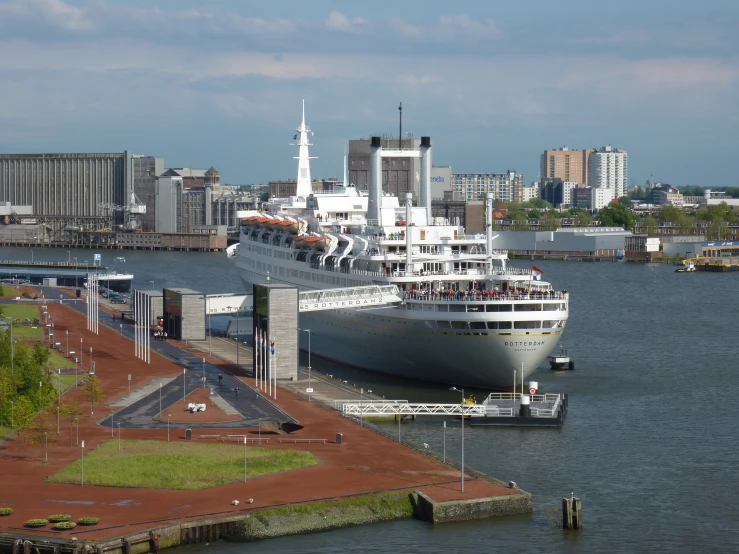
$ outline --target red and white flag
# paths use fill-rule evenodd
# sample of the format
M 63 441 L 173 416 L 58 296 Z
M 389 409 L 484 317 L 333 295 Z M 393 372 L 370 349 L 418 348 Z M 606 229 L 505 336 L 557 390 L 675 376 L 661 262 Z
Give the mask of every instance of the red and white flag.
M 537 266 L 532 266 L 532 279 L 535 280 L 540 280 L 542 275 L 543 275 L 543 271 L 536 267 Z

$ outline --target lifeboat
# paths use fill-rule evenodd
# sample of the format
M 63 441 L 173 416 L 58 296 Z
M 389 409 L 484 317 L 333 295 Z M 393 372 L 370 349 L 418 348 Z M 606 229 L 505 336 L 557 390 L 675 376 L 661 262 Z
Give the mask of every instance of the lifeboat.
M 406 226 L 406 221 L 404 220 L 399 220 L 401 221 L 396 221 L 395 226 Z
M 257 215 L 253 216 L 250 216 L 242 219 L 242 223 L 249 225 L 254 225 L 257 221 L 257 220 L 261 219 L 261 216 L 255 216 Z
M 260 217 L 259 219 L 255 221 L 256 225 L 260 227 L 267 228 L 267 223 L 272 219 L 269 217 Z
M 318 250 L 325 250 L 327 245 L 327 241 L 326 237 L 314 236 L 310 236 L 305 239 L 305 244 L 311 248 Z
M 302 236 L 298 236 L 293 239 L 293 244 L 298 248 L 302 248 L 307 246 L 306 241 L 308 237 L 305 235 L 300 235 Z
M 290 219 L 285 219 L 287 220 L 280 221 L 277 227 L 278 228 L 284 231 L 286 231 L 292 234 L 297 234 L 299 229 L 299 224 L 297 221 Z

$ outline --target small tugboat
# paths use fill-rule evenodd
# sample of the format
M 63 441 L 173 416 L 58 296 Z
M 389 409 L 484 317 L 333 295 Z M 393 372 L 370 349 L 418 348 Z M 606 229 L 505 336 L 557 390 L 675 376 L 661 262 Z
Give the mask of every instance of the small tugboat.
M 686 261 L 683 261 L 683 265 L 675 270 L 675 272 L 681 273 L 686 272 L 695 272 L 696 270 L 694 262 L 688 260 L 684 260 Z
M 560 345 L 560 354 L 552 354 L 548 356 L 548 358 L 550 365 L 550 369 L 555 371 L 568 370 L 574 370 L 575 366 L 574 362 L 570 360 L 570 358 L 567 354 L 562 345 Z
M 115 260 L 116 262 L 125 263 L 125 257 L 119 256 L 121 257 L 116 257 Z

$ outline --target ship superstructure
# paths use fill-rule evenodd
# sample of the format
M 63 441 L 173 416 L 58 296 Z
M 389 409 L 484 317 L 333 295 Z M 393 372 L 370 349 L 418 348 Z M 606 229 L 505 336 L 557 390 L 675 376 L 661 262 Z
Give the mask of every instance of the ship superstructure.
M 507 267 L 508 252 L 493 249 L 492 220 L 492 198 L 488 197 L 486 207 L 486 234 L 471 235 L 442 218 L 431 218 L 430 176 L 432 148 L 430 138 L 422 136 L 420 149 L 383 149 L 377 136 L 371 142 L 369 193 L 365 194 L 346 182 L 329 194 L 314 194 L 299 185 L 295 197 L 272 200 L 242 222 L 240 243 L 229 248 L 228 255 L 238 267 L 240 277 L 248 288 L 254 283 L 277 282 L 293 285 L 303 290 L 395 284 L 404 292 L 405 300 L 400 306 L 362 310 L 338 310 L 300 314 L 300 326 L 311 329 L 311 353 L 357 367 L 415 379 L 491 388 L 509 388 L 515 380 L 525 379 L 550 353 L 559 340 L 568 317 L 568 293 L 553 289 L 538 270 Z M 410 193 L 400 205 L 398 198 L 382 194 L 382 157 L 420 157 L 421 166 L 419 203 L 414 207 Z M 298 184 L 309 164 L 307 130 L 304 117 L 297 129 L 300 135 Z

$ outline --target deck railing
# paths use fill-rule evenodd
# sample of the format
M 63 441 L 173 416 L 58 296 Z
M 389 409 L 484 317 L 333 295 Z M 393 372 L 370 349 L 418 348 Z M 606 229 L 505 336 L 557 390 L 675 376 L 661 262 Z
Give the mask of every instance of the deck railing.
M 553 300 L 567 300 L 567 295 L 566 291 L 526 292 L 519 293 L 503 292 L 488 292 L 472 293 L 460 291 L 433 291 L 429 293 L 425 291 L 405 291 L 405 301 L 410 302 L 418 301 L 425 302 L 490 302 L 509 301 L 532 300 L 536 301 Z

